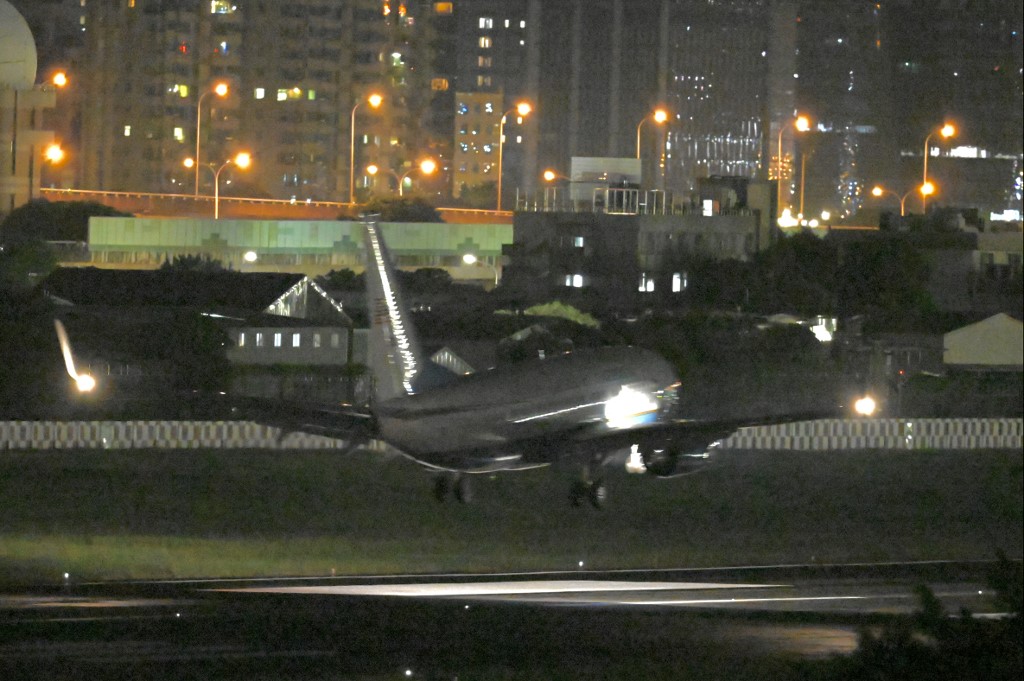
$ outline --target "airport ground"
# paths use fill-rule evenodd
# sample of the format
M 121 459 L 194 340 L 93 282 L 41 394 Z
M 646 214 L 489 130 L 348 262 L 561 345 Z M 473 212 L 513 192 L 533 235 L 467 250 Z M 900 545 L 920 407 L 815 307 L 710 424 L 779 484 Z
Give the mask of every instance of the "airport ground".
M 1022 556 L 1022 454 L 1010 451 L 719 452 L 708 470 L 667 481 L 608 470 L 609 501 L 603 510 L 569 507 L 569 489 L 580 472 L 572 466 L 474 478 L 473 504 L 437 503 L 430 474 L 406 459 L 365 452 L 341 456 L 335 452 L 194 450 L 190 451 L 56 451 L 0 454 L 0 571 L 7 582 L 54 583 L 67 571 L 75 580 L 530 570 L 668 568 L 764 564 L 993 559 L 999 551 L 1014 559 Z
M 359 453 L 188 450 L 0 453 L 0 677 L 11 678 L 397 679 L 410 678 L 549 679 L 795 679 L 866 678 L 850 671 L 862 631 L 884 629 L 887 617 L 921 608 L 914 586 L 931 585 L 948 612 L 997 613 L 984 568 L 1001 553 L 1019 565 L 1024 545 L 1021 451 L 720 452 L 714 466 L 696 475 L 664 481 L 609 471 L 610 500 L 603 510 L 569 507 L 567 490 L 579 471 L 563 468 L 478 478 L 472 505 L 436 502 L 430 476 L 405 458 Z M 570 589 L 531 586 L 525 595 L 507 587 L 509 581 L 573 583 Z M 974 678 L 1015 678 L 968 666 Z M 396 578 L 412 591 L 412 599 L 394 596 Z M 1008 654 L 1008 669 L 1019 670 L 1019 645 Z M 392 591 L 345 591 L 392 582 Z M 1006 656 L 984 653 L 1000 670 Z M 467 591 L 464 582 L 490 582 Z

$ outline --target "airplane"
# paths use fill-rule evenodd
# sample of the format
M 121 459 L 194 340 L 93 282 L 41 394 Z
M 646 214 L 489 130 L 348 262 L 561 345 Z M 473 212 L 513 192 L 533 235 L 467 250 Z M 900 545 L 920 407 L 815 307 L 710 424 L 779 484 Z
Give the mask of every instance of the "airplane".
M 368 362 L 374 382 L 373 398 L 367 409 L 346 405 L 316 406 L 258 398 L 230 398 L 238 414 L 255 422 L 280 427 L 282 439 L 288 432 L 304 432 L 343 439 L 349 451 L 375 441 L 382 442 L 435 473 L 434 494 L 441 501 L 452 495 L 463 504 L 472 500 L 472 475 L 532 469 L 567 461 L 579 463 L 581 474 L 569 492 L 574 507 L 586 501 L 600 509 L 609 496 L 603 474 L 606 465 L 623 461 L 627 472 L 666 478 L 694 473 L 708 464 L 719 442 L 743 427 L 849 416 L 848 409 L 840 403 L 818 411 L 741 419 L 711 419 L 688 416 L 679 406 L 679 396 L 684 387 L 671 364 L 655 352 L 632 346 L 588 348 L 459 375 L 432 362 L 423 352 L 405 304 L 379 223 L 373 215 L 363 218 L 366 259 L 367 312 L 369 317 Z M 94 386 L 75 370 L 66 331 L 60 321 L 54 321 L 69 374 L 83 391 Z M 858 401 L 857 410 L 867 415 L 874 410 L 873 404 Z
M 842 404 L 815 412 L 758 418 L 713 420 L 690 418 L 679 410 L 679 392 L 685 388 L 669 362 L 650 350 L 628 346 L 582 349 L 544 358 L 536 358 L 460 376 L 431 362 L 424 354 L 403 299 L 379 223 L 372 217 L 363 217 L 369 322 L 368 361 L 374 381 L 374 397 L 367 411 L 348 408 L 309 410 L 297 405 L 280 405 L 276 412 L 255 414 L 254 420 L 281 426 L 284 430 L 313 433 L 343 438 L 353 446 L 373 440 L 381 441 L 437 474 L 434 492 L 440 501 L 452 493 L 460 503 L 472 500 L 471 475 L 546 467 L 566 459 L 579 461 L 582 473 L 569 494 L 574 507 L 585 501 L 600 508 L 609 494 L 601 470 L 607 463 L 625 458 L 625 470 L 664 478 L 691 473 L 709 463 L 716 444 L 742 427 L 810 420 L 850 415 Z

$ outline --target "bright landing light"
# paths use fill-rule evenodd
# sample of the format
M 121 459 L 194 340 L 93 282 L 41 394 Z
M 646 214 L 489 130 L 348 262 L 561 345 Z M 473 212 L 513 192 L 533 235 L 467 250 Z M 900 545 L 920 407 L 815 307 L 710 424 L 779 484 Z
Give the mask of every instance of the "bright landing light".
M 619 393 L 605 403 L 605 418 L 609 427 L 618 429 L 632 426 L 641 421 L 643 417 L 648 416 L 656 412 L 659 405 L 649 393 L 629 386 L 622 386 Z
M 877 405 L 874 399 L 869 396 L 864 396 L 855 402 L 854 406 L 856 413 L 865 416 L 871 416 L 876 412 Z

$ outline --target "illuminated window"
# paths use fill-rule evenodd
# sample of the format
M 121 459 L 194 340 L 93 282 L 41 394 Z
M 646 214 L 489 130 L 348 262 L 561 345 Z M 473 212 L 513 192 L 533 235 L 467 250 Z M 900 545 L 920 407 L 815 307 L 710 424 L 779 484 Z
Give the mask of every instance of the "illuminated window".
M 264 347 L 264 334 L 261 332 L 256 332 L 256 347 Z
M 564 284 L 566 287 L 579 288 L 583 287 L 583 274 L 565 274 Z
M 211 0 L 211 14 L 231 14 L 236 10 L 236 6 L 229 0 Z
M 313 347 L 316 348 L 320 348 L 321 346 L 321 334 L 317 333 L 316 332 L 313 336 Z
M 331 342 L 330 344 L 332 348 L 340 348 L 340 336 L 336 333 L 331 333 Z
M 179 142 L 184 142 L 184 133 L 183 128 L 179 127 L 175 127 L 173 133 L 174 139 Z
M 292 348 L 300 348 L 300 342 L 301 335 L 298 333 L 292 333 Z
M 688 277 L 686 272 L 679 273 L 673 273 L 672 280 L 672 293 L 678 293 L 684 291 L 688 286 Z
M 279 349 L 282 345 L 282 334 L 279 332 L 274 332 L 274 347 Z
M 487 36 L 481 36 L 478 41 L 478 46 L 483 49 L 488 49 L 492 47 L 492 39 Z
M 584 237 L 580 236 L 575 236 L 573 239 L 573 246 L 576 248 L 580 248 L 584 247 Z
M 316 98 L 316 91 L 312 89 L 308 90 L 307 91 L 307 100 L 314 101 Z
M 477 75 L 477 87 L 490 87 L 492 83 L 492 78 L 488 75 Z
M 124 128 L 123 133 L 125 137 L 130 137 L 131 135 L 131 125 L 125 125 Z
M 289 89 L 277 89 L 277 101 L 286 101 L 289 96 Z
M 490 68 L 492 65 L 492 57 L 480 55 L 478 58 L 478 67 L 483 68 Z
M 254 99 L 261 100 L 265 98 L 265 88 L 257 87 L 254 91 Z
M 238 347 L 244 347 L 246 341 L 245 336 L 245 332 L 241 332 L 239 333 L 238 342 Z
M 449 83 L 448 79 L 444 78 L 434 78 L 431 82 L 431 89 L 435 91 L 447 91 L 449 88 Z
M 435 2 L 433 6 L 435 14 L 442 15 L 453 15 L 453 2 Z
M 175 46 L 175 51 L 183 55 L 187 55 L 190 50 L 188 43 L 184 41 L 179 41 Z
M 650 293 L 655 291 L 655 283 L 653 277 L 649 277 L 646 273 L 641 273 L 638 291 L 641 292 L 645 292 Z
M 489 17 L 479 17 L 479 29 L 493 29 L 493 18 Z

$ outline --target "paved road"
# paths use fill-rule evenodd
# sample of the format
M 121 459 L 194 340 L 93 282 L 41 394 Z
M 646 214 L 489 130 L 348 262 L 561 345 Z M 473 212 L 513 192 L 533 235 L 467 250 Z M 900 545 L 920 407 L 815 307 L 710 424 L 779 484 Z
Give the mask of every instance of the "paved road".
M 0 678 L 294 678 L 298 679 L 481 678 L 626 678 L 642 669 L 641 678 L 756 678 L 766 660 L 811 659 L 854 651 L 861 627 L 878 625 L 885 617 L 917 610 L 916 584 L 927 584 L 951 613 L 965 608 L 978 615 L 998 615 L 998 607 L 981 579 L 983 565 L 933 563 L 912 565 L 753 568 L 724 570 L 366 577 L 315 579 L 192 581 L 80 584 L 0 596 Z

